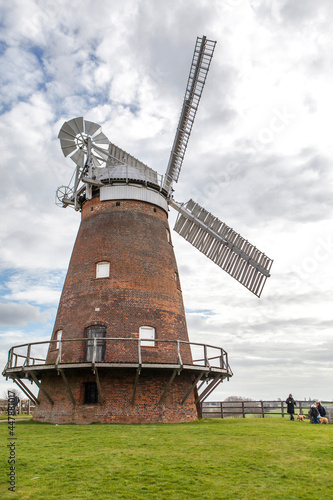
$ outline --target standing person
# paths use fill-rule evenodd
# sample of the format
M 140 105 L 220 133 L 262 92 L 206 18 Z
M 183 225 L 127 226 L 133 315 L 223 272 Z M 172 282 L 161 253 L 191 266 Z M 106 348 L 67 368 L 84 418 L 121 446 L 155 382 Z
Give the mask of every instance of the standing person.
M 16 394 L 14 397 L 14 415 L 17 415 L 17 410 L 19 403 L 20 400 L 18 396 Z
M 294 399 L 293 398 L 292 394 L 289 394 L 289 396 L 286 400 L 287 408 L 287 414 L 288 412 L 290 416 L 290 420 L 294 420 L 294 409 L 296 405 L 296 403 Z
M 326 412 L 325 408 L 321 405 L 321 401 L 316 401 L 316 405 L 320 416 L 325 418 Z

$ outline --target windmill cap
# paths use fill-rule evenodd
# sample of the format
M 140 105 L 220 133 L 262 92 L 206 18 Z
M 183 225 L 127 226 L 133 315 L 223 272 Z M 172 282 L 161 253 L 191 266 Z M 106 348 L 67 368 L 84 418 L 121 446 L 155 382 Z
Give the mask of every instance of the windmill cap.
M 100 181 L 114 180 L 118 180 L 122 181 L 125 180 L 129 180 L 143 182 L 148 182 L 157 185 L 159 185 L 157 172 L 156 172 L 151 169 L 141 169 L 137 167 L 126 165 L 119 165 L 111 167 L 107 167 L 103 169 L 99 169 L 101 172 L 97 174 Z

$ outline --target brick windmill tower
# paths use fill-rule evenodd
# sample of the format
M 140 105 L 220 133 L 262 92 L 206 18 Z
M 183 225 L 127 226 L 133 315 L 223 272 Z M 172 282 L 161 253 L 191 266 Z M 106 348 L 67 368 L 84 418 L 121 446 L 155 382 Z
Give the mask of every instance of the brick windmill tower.
M 224 380 L 232 375 L 226 352 L 222 348 L 189 342 L 179 276 L 168 221 L 169 205 L 179 212 L 174 230 L 259 297 L 273 262 L 218 219 L 191 200 L 182 205 L 173 199 L 173 183 L 177 182 L 194 120 L 216 43 L 203 37 L 197 39 L 178 127 L 166 173 L 162 176 L 109 141 L 98 125 L 79 117 L 64 123 L 59 134 L 62 151 L 76 163 L 72 186 L 58 188 L 57 203 L 64 207 L 71 206 L 81 213 L 81 222 L 65 281 L 52 336 L 45 360 L 33 354 L 34 344 L 12 348 L 4 374 L 14 379 L 18 386 L 38 404 L 33 418 L 40 421 L 85 423 L 96 422 L 175 422 L 195 420 L 202 401 Z M 40 389 L 37 399 L 24 383 L 24 377 L 34 381 Z

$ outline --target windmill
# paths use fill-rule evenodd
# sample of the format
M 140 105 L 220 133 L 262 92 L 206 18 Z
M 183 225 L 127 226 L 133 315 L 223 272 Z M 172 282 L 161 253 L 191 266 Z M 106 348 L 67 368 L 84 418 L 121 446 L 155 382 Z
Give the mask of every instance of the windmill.
M 64 123 L 59 133 L 62 152 L 74 161 L 75 169 L 69 186 L 62 186 L 57 190 L 56 203 L 64 208 L 70 206 L 83 214 L 59 305 L 55 326 L 45 359 L 32 355 L 33 345 L 19 346 L 26 354 L 12 348 L 4 374 L 11 377 L 27 395 L 32 394 L 21 379 L 28 377 L 38 385 L 40 392 L 35 401 L 38 405 L 35 414 L 35 419 L 56 422 L 92 422 L 186 421 L 195 419 L 201 403 L 222 381 L 232 376 L 227 354 L 222 348 L 189 342 L 179 277 L 167 218 L 170 206 L 178 212 L 175 231 L 259 298 L 269 274 L 273 261 L 228 226 L 192 200 L 180 204 L 174 198 L 174 185 L 178 181 L 189 139 L 216 44 L 204 36 L 197 38 L 178 126 L 166 171 L 163 176 L 108 140 L 98 124 L 78 117 Z M 25 359 L 21 366 L 17 359 Z

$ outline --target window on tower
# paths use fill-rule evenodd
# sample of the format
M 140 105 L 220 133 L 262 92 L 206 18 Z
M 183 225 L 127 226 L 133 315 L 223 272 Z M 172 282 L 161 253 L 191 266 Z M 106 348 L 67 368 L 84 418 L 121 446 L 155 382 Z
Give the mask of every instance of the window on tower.
M 94 349 L 94 340 L 96 337 L 96 347 L 95 362 L 102 362 L 105 360 L 106 342 L 105 338 L 106 336 L 106 327 L 102 325 L 91 325 L 85 329 L 86 336 L 88 340 L 86 344 L 86 361 L 91 362 L 93 361 Z
M 154 347 L 155 345 L 155 328 L 150 326 L 141 326 L 139 329 L 139 337 L 141 340 L 141 346 Z
M 176 284 L 177 288 L 180 290 L 181 290 L 180 286 L 180 282 L 178 272 L 174 272 L 174 277 Z
M 62 330 L 58 330 L 56 333 L 56 349 L 59 349 L 60 344 L 62 336 Z
M 84 404 L 97 404 L 98 402 L 98 395 L 97 384 L 94 382 L 88 382 L 84 384 Z
M 96 278 L 105 278 L 110 276 L 110 262 L 105 261 L 101 261 L 96 264 Z

